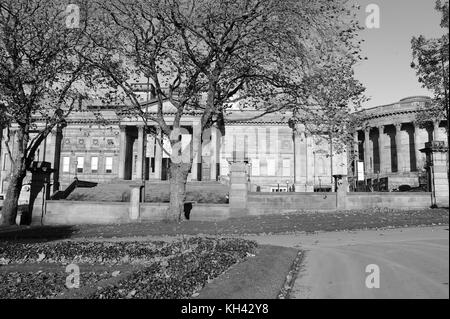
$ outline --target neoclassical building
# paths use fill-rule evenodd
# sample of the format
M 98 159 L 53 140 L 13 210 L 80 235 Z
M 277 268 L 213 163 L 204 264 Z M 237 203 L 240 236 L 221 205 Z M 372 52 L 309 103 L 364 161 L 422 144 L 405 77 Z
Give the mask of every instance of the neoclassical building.
M 266 192 L 291 191 L 309 192 L 333 190 L 333 175 L 349 175 L 352 179 L 365 183 L 388 177 L 389 190 L 403 184 L 417 186 L 424 163 L 423 155 L 419 151 L 427 141 L 445 138 L 445 123 L 437 121 L 428 128 L 419 128 L 415 123 L 416 112 L 430 99 L 426 97 L 413 97 L 388 105 L 380 106 L 362 111 L 366 126 L 355 134 L 355 144 L 349 152 L 334 153 L 326 136 L 306 134 L 300 130 L 294 134 L 288 123 L 289 115 L 272 114 L 259 117 L 257 111 L 243 111 L 236 109 L 227 117 L 225 135 L 215 128 L 200 137 L 199 114 L 184 115 L 181 124 L 183 129 L 181 143 L 183 147 L 189 147 L 195 160 L 188 177 L 189 181 L 212 181 L 227 182 L 229 173 L 229 162 L 239 159 L 247 162 L 252 190 Z M 140 118 L 118 117 L 115 110 L 91 106 L 72 113 L 65 126 L 54 129 L 38 150 L 35 160 L 50 162 L 54 171 L 51 178 L 53 186 L 52 191 L 65 189 L 76 177 L 80 180 L 102 183 L 108 183 L 124 180 L 167 180 L 171 149 L 169 143 L 156 128 L 147 131 Z M 6 192 L 11 164 L 2 139 L 0 154 L 0 193 Z M 170 125 L 174 117 L 174 111 L 169 102 L 164 102 L 165 121 Z M 156 101 L 142 104 L 148 115 L 156 111 Z M 353 151 L 357 151 L 357 160 L 350 156 Z M 97 114 L 101 112 L 102 124 L 98 122 Z
M 352 176 L 354 181 L 358 179 L 368 185 L 378 188 L 375 181 L 384 180 L 385 187 L 391 190 L 401 185 L 420 186 L 418 185 L 426 182 L 421 180 L 426 177 L 425 168 L 425 154 L 419 151 L 425 147 L 425 143 L 434 140 L 447 142 L 446 121 L 437 119 L 432 122 L 420 125 L 417 122 L 417 113 L 431 102 L 430 98 L 422 96 L 416 96 L 403 99 L 396 103 L 374 107 L 360 111 L 365 125 L 354 136 L 354 144 L 353 148 L 357 154 L 356 159 L 349 166 L 349 176 Z

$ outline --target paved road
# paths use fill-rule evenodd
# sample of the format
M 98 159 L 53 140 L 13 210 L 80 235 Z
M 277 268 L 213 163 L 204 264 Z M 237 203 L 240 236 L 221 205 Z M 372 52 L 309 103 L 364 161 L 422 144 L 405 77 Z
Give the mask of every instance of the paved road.
M 249 237 L 263 244 L 268 244 L 301 248 L 307 250 L 303 268 L 295 283 L 291 298 L 298 298 L 449 298 L 449 236 L 448 227 L 424 227 L 369 231 L 324 233 L 313 234 L 261 236 L 255 236 Z M 375 264 L 379 267 L 380 277 L 380 288 L 367 289 L 366 280 L 370 273 L 366 273 L 366 265 Z

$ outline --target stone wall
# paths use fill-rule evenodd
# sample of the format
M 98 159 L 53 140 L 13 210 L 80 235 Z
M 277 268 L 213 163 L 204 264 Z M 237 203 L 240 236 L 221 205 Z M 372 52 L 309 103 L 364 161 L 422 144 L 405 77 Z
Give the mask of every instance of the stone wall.
M 229 218 L 230 212 L 229 205 L 225 204 L 196 204 L 194 203 L 191 211 L 189 220 L 198 221 L 214 221 L 225 220 Z M 140 208 L 140 221 L 161 221 L 165 219 L 166 215 L 166 211 L 169 205 L 166 203 L 141 203 Z
M 311 210 L 327 211 L 336 209 L 336 193 L 330 193 L 249 193 L 247 206 L 249 215 L 255 215 L 274 214 L 292 211 Z
M 337 193 L 287 193 L 283 194 L 263 193 L 249 193 L 248 198 L 248 213 L 251 215 L 275 214 L 293 211 L 328 211 L 337 209 Z M 369 193 L 365 192 L 361 193 L 355 193 L 347 193 L 344 199 L 345 207 L 339 208 L 339 210 L 367 209 L 372 208 L 407 209 L 425 209 L 431 207 L 431 193 L 427 192 L 420 193 L 412 192 L 400 192 L 390 193 L 382 192 L 378 193 L 374 192 Z
M 129 221 L 129 203 L 115 202 L 89 202 L 85 201 L 81 202 L 73 201 L 61 201 L 47 201 L 46 210 L 43 220 L 43 225 L 68 225 L 91 224 L 107 224 L 124 223 Z
M 431 207 L 431 193 L 427 192 L 394 192 L 390 193 L 384 192 L 373 192 L 369 193 L 365 192 L 352 192 L 347 194 L 345 204 L 345 209 L 348 210 L 356 209 L 379 208 L 402 209 L 423 209 Z
M 69 225 L 92 224 L 112 224 L 132 222 L 130 215 L 130 203 L 126 202 L 98 202 L 76 201 L 60 201 L 47 201 L 46 210 L 43 220 L 43 225 Z M 229 205 L 223 204 L 194 204 L 190 214 L 190 220 L 197 221 L 216 221 L 228 219 L 230 215 L 229 210 Z M 165 219 L 165 213 L 168 207 L 168 203 L 141 203 L 139 217 L 136 221 L 160 221 Z
M 68 225 L 91 224 L 111 224 L 132 222 L 129 213 L 130 203 L 111 202 L 47 201 L 46 210 L 43 220 L 43 225 Z M 282 194 L 264 193 L 248 193 L 247 215 L 260 215 L 307 211 L 333 211 L 337 209 L 337 193 L 286 193 Z M 345 210 L 377 208 L 404 209 L 423 209 L 431 207 L 431 193 L 347 193 L 345 199 Z M 194 204 L 189 217 L 191 221 L 220 221 L 230 218 L 230 206 L 226 204 Z M 165 214 L 168 203 L 141 203 L 139 218 L 135 221 L 160 221 L 165 219 Z

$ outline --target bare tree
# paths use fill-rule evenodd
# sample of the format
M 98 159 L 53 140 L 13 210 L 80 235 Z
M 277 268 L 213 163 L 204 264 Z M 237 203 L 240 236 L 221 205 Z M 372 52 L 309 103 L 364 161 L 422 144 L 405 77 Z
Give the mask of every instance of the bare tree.
M 232 106 L 238 103 L 242 107 L 261 111 L 259 115 L 298 108 L 308 109 L 308 78 L 320 70 L 324 57 L 347 55 L 355 46 L 351 39 L 357 28 L 351 11 L 342 1 L 255 0 L 241 1 L 179 0 L 147 1 L 115 0 L 107 3 L 100 2 L 104 24 L 109 26 L 110 35 L 92 35 L 107 48 L 101 67 L 114 81 L 121 100 L 126 102 L 126 111 L 141 117 L 145 121 L 157 125 L 170 140 L 172 148 L 179 144 L 179 132 L 181 117 L 194 111 L 201 114 L 201 131 L 205 132 L 213 126 L 224 131 L 223 124 Z M 180 218 L 185 198 L 185 186 L 188 173 L 192 165 L 192 156 L 186 161 L 178 161 L 179 153 L 173 151 L 170 168 L 170 198 L 169 217 L 175 220 Z M 157 111 L 154 115 L 148 116 L 133 91 L 130 79 L 149 78 L 155 87 Z M 167 123 L 164 114 L 164 101 L 170 101 L 175 109 L 174 123 Z M 113 36 L 114 44 L 109 41 Z
M 53 0 L 0 0 L 0 112 L 1 126 L 8 132 L 5 140 L 9 157 L 13 166 L 2 212 L 4 224 L 14 224 L 18 206 L 18 200 L 23 180 L 34 159 L 39 145 L 56 126 L 61 124 L 74 108 L 78 107 L 80 98 L 85 97 L 96 81 L 87 62 L 79 52 L 93 52 L 93 47 L 84 35 L 88 19 L 86 15 L 78 17 L 78 10 L 69 11 L 61 1 Z M 79 3 L 80 13 L 86 12 L 87 1 Z M 15 142 L 17 147 L 13 155 L 9 146 L 10 142 Z M 14 140 L 10 140 L 9 133 L 12 127 L 15 131 Z

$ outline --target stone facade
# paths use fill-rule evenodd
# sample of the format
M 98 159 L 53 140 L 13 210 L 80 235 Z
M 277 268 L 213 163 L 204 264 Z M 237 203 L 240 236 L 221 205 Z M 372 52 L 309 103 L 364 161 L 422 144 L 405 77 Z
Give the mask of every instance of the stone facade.
M 356 181 L 358 160 L 364 163 L 364 181 L 389 177 L 390 188 L 405 184 L 417 187 L 425 159 L 420 150 L 427 141 L 445 138 L 444 122 L 437 121 L 428 128 L 419 128 L 415 123 L 416 112 L 430 99 L 423 97 L 414 97 L 392 104 L 361 111 L 367 125 L 355 134 L 355 144 L 350 150 L 357 152 L 357 160 L 350 159 L 351 152 L 331 155 L 331 146 L 326 136 L 307 134 L 300 125 L 292 129 L 288 124 L 288 115 L 272 114 L 259 117 L 258 111 L 245 111 L 235 110 L 227 119 L 225 136 L 215 127 L 201 138 L 199 126 L 199 113 L 183 117 L 181 124 L 183 129 L 181 142 L 183 146 L 190 145 L 194 160 L 188 179 L 192 181 L 217 180 L 227 184 L 230 179 L 230 162 L 241 161 L 247 164 L 250 191 L 261 192 L 295 191 L 300 192 L 329 191 L 334 189 L 332 175 L 347 175 Z M 168 140 L 157 143 L 162 133 L 155 128 L 156 133 L 145 132 L 142 120 L 134 118 L 119 118 L 113 110 L 101 109 L 103 124 L 99 125 L 96 119 L 97 110 L 93 109 L 74 112 L 68 120 L 66 126 L 54 130 L 40 147 L 35 160 L 50 162 L 55 170 L 51 177 L 52 191 L 65 189 L 76 177 L 80 180 L 101 183 L 107 183 L 119 180 L 167 180 L 170 148 Z M 0 152 L 0 193 L 5 193 L 11 164 L 2 141 Z M 167 101 L 164 107 L 167 123 L 173 121 L 174 116 L 173 109 Z M 145 108 L 149 114 L 155 111 L 155 104 L 150 102 Z
M 445 121 L 437 119 L 427 125 L 420 125 L 416 122 L 418 112 L 425 107 L 427 103 L 431 102 L 430 98 L 418 96 L 403 99 L 397 103 L 367 109 L 361 112 L 364 124 L 355 134 L 352 149 L 355 155 L 349 162 L 349 175 L 352 181 L 351 185 L 354 189 L 358 180 L 364 184 L 377 188 L 375 184 L 383 179 L 387 180 L 387 188 L 392 191 L 402 185 L 408 185 L 414 187 L 419 186 L 426 177 L 426 162 L 425 155 L 419 151 L 425 147 L 425 143 L 435 140 L 442 141 L 447 141 Z M 358 161 L 363 169 L 358 171 Z

